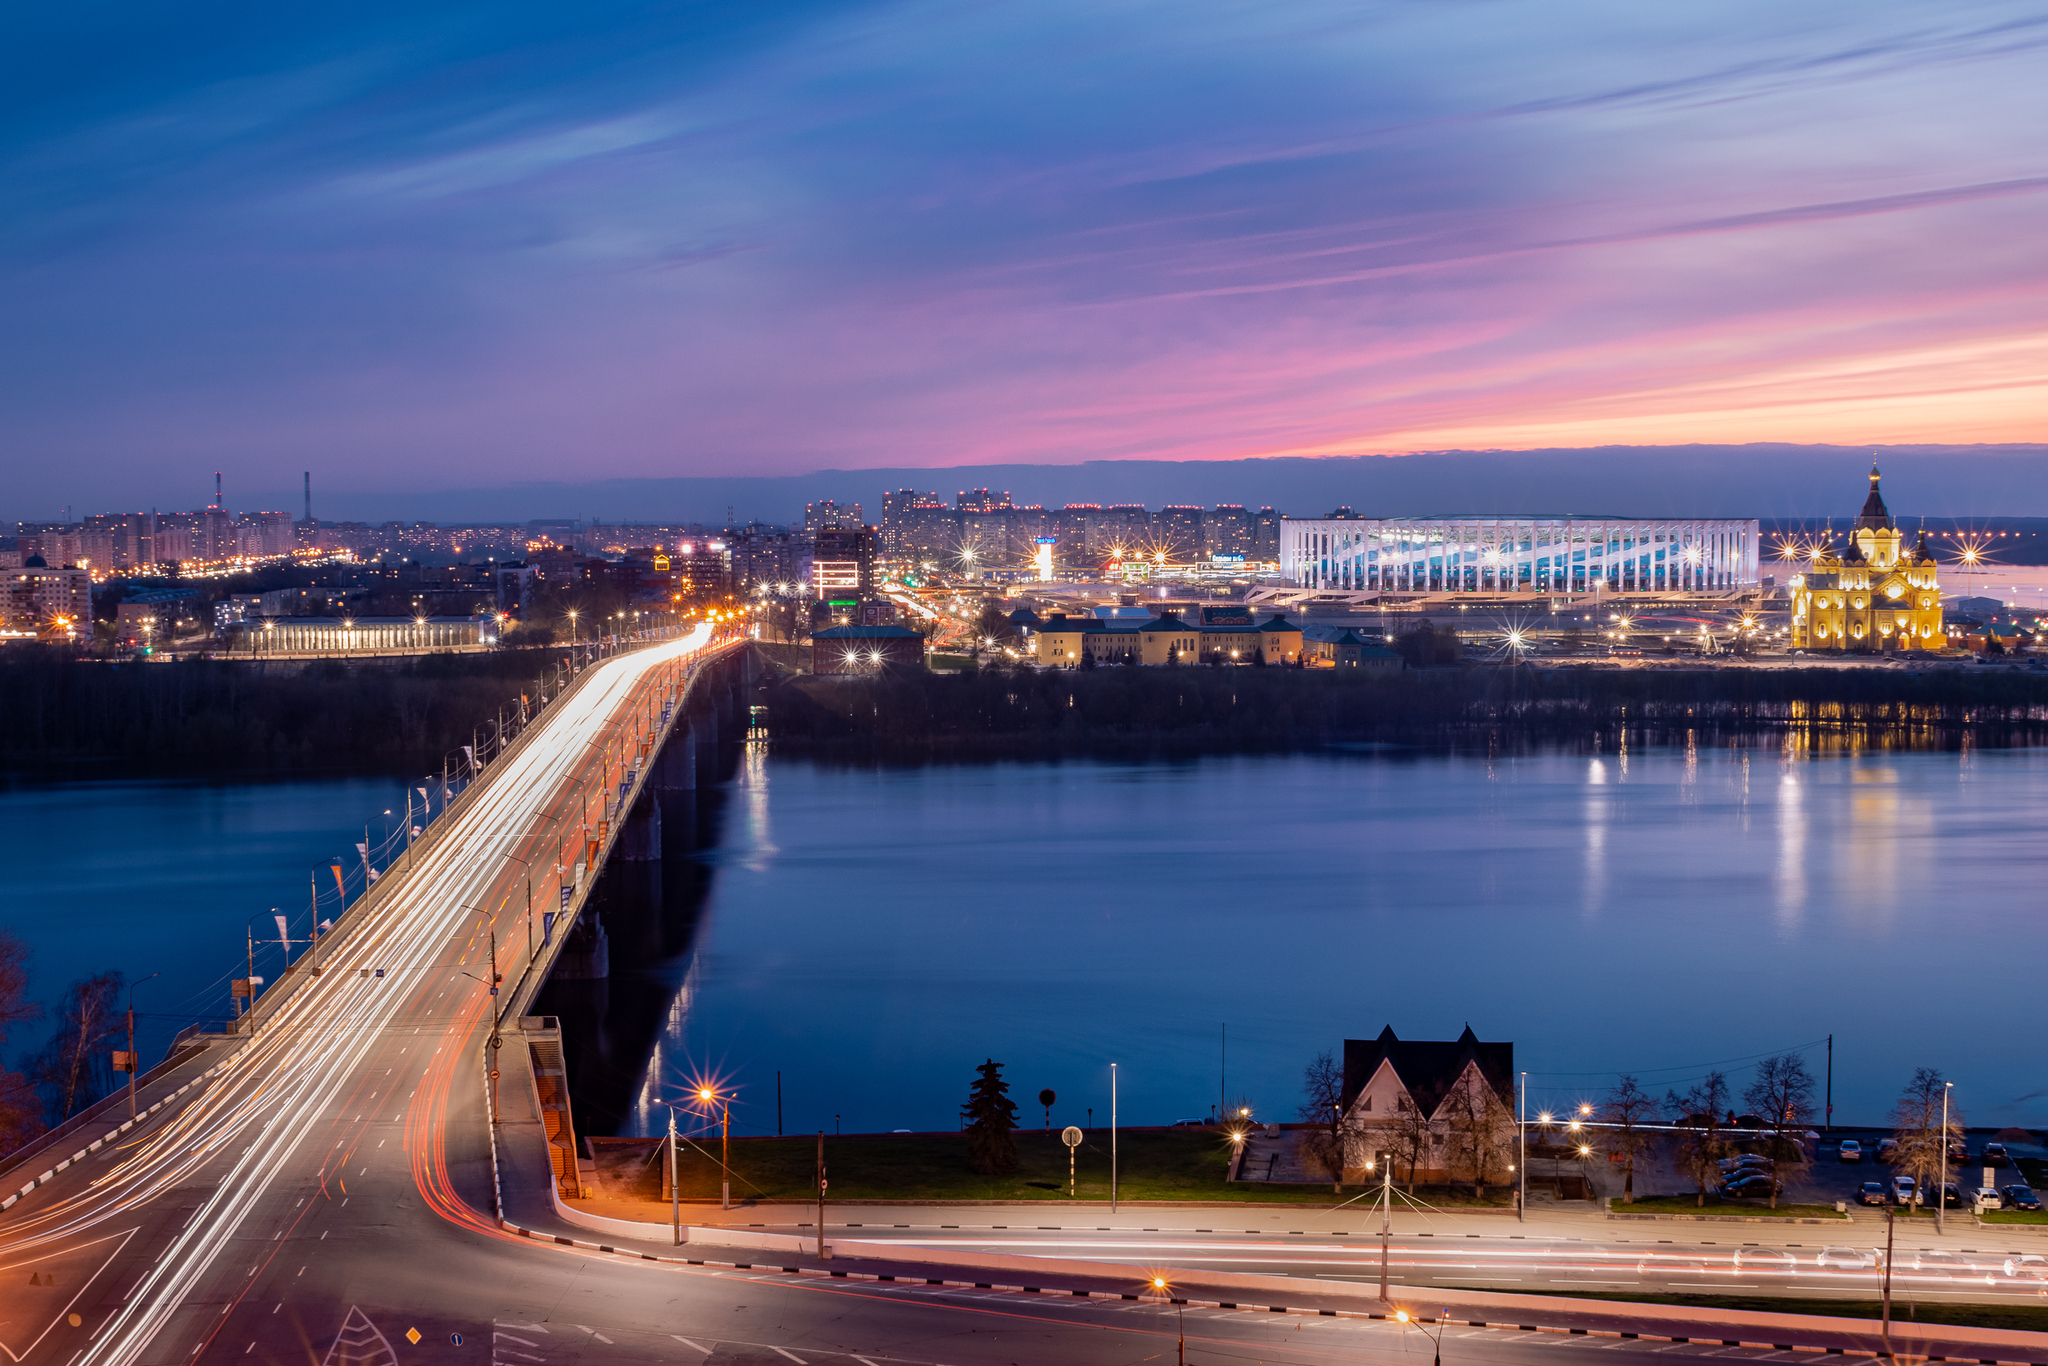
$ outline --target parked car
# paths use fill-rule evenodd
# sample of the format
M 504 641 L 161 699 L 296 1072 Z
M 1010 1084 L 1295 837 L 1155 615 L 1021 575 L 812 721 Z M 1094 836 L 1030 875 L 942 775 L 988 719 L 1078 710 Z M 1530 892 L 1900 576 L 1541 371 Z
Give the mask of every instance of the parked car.
M 1867 1251 L 1851 1248 L 1830 1246 L 1823 1249 L 1816 1257 L 1816 1265 L 1824 1270 L 1836 1270 L 1849 1271 L 1873 1268 L 1878 1260 L 1875 1251 Z
M 2003 1209 L 2003 1200 L 1998 1188 L 1990 1186 L 1971 1187 L 1969 1193 L 1973 1209 L 1994 1211 Z
M 1879 1141 L 1876 1153 L 1876 1158 L 1879 1162 L 1888 1163 L 1894 1160 L 1897 1150 L 1897 1144 L 1896 1140 L 1888 1138 Z
M 1721 1159 L 1717 1164 L 1723 1173 L 1730 1173 L 1740 1170 L 1767 1170 L 1775 1167 L 1775 1159 L 1759 1154 L 1742 1154 L 1732 1158 Z
M 2022 1184 L 2013 1184 L 2002 1188 L 2001 1193 L 2006 1207 L 2014 1210 L 2037 1211 L 2041 1209 L 2041 1202 L 2029 1186 Z
M 1737 1177 L 1722 1186 L 1720 1193 L 1724 1198 L 1765 1198 L 1773 1193 L 1777 1185 L 1775 1177 L 1768 1173 L 1755 1173 Z
M 1984 1166 L 1999 1168 L 2009 1165 L 2010 1157 L 2004 1144 L 1992 1142 L 1986 1144 L 1983 1150 L 1981 1161 Z
M 1869 1181 L 1862 1183 L 1858 1195 L 1858 1203 L 1867 1206 L 1882 1206 L 1887 1202 L 1886 1186 L 1880 1181 Z
M 1862 1149 L 1859 1140 L 1845 1139 L 1839 1143 L 1838 1156 L 1840 1161 L 1844 1163 L 1859 1163 L 1862 1159 Z
M 1940 1196 L 1946 1208 L 1960 1208 L 1966 1203 L 1958 1183 L 1945 1183 L 1941 1188 Z M 1923 1198 L 1930 1206 L 1936 1197 L 1931 1191 Z
M 1913 1204 L 1916 1194 L 1914 1177 L 1901 1175 L 1893 1177 L 1891 1185 L 1891 1193 L 1893 1202 L 1901 1206 L 1907 1206 Z

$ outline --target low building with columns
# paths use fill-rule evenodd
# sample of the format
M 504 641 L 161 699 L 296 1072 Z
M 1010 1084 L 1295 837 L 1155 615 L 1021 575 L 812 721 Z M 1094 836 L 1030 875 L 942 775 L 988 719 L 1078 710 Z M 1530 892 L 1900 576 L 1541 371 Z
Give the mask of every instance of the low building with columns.
M 1923 530 L 1916 546 L 1907 550 L 1902 533 L 1880 495 L 1880 472 L 1873 465 L 1866 502 L 1843 543 L 1830 542 L 1816 553 L 1807 572 L 1792 579 L 1791 643 L 1793 648 L 1851 652 L 1935 651 L 1947 647 L 1937 566 Z
M 1297 587 L 1328 590 L 1427 593 L 1725 592 L 1759 587 L 1759 523 L 1753 519 L 1674 519 L 1556 516 L 1475 516 L 1380 518 L 1345 515 L 1311 519 L 1283 518 L 1281 525 L 1282 577 Z

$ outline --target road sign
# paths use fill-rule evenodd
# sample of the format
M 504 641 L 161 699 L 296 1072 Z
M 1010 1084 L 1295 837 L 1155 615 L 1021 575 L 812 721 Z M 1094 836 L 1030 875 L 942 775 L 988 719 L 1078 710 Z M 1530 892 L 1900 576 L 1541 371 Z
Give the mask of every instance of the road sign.
M 132 1072 L 136 1070 L 135 1055 L 132 1051 L 113 1050 L 111 1067 L 113 1071 L 124 1072 Z
M 1076 1127 L 1069 1126 L 1062 1131 L 1061 1137 L 1063 1142 L 1070 1148 L 1078 1147 L 1083 1141 L 1082 1131 Z
M 422 1336 L 416 1327 L 412 1327 L 407 1330 L 405 1336 L 415 1347 L 420 1341 Z
M 462 1345 L 464 1340 L 461 1333 L 450 1333 L 450 1338 L 451 1344 L 458 1347 Z

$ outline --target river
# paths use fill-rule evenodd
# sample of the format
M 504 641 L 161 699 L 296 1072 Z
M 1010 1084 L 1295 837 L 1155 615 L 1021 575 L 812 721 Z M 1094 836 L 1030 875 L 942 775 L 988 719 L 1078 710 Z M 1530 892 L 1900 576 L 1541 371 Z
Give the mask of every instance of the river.
M 1830 1033 L 1837 1121 L 1879 1124 L 1914 1066 L 1942 1068 L 1971 1124 L 2048 1125 L 2048 1098 L 2026 1023 L 2048 932 L 2037 909 L 2047 871 L 2048 751 L 1798 753 L 1707 748 L 1501 757 L 1387 751 L 1155 761 L 860 768 L 746 753 L 697 852 L 670 855 L 667 914 L 694 925 L 668 961 L 614 960 L 611 999 L 655 1000 L 654 1047 L 619 1128 L 647 1132 L 666 1123 L 659 1100 L 706 1079 L 735 1091 L 734 1132 L 950 1128 L 983 1059 L 1002 1061 L 1025 1122 L 1044 1122 L 1036 1093 L 1054 1089 L 1053 1124 L 1107 1121 L 1112 1063 L 1127 1124 L 1206 1116 L 1224 1093 L 1269 1118 L 1293 1118 L 1303 1064 L 1390 1024 L 1401 1037 L 1511 1040 L 1539 1105 L 1595 1100 L 1623 1070 L 1660 1095 L 1720 1066 L 1741 1090 L 1756 1056 L 1796 1048 L 1825 1077 Z M 350 855 L 365 816 L 403 803 L 397 778 L 12 785 L 0 791 L 6 921 L 34 947 L 34 994 L 51 1002 L 68 979 L 107 968 L 160 977 L 137 992 L 148 1062 L 179 1023 L 226 1010 L 226 979 L 243 974 L 246 923 L 305 903 L 309 871 Z M 33 1024 L 16 1031 L 14 1051 L 41 1041 Z

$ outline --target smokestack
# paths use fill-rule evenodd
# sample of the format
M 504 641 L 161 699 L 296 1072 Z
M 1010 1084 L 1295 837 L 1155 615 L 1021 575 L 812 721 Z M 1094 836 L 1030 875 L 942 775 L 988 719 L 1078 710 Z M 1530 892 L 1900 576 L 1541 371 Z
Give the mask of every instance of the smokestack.
M 304 520 L 308 523 L 312 522 L 310 488 L 310 472 L 306 471 L 304 475 Z
M 214 502 L 214 506 L 219 507 L 223 506 L 222 499 L 222 475 L 220 471 L 216 471 L 216 496 Z

